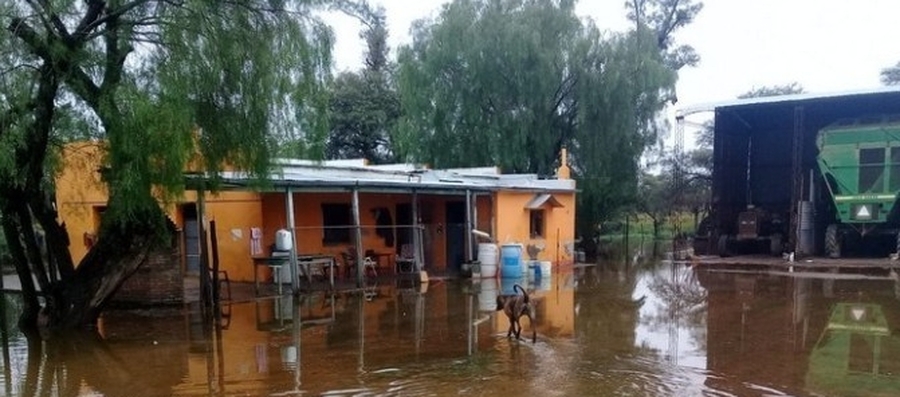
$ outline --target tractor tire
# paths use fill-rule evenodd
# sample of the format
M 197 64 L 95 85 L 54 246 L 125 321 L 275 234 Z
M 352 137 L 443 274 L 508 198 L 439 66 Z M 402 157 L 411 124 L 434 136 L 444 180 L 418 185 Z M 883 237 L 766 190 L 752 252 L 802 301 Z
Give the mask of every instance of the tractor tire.
M 770 238 L 770 254 L 774 256 L 781 256 L 784 248 L 783 243 L 783 239 L 781 234 L 773 234 Z
M 717 252 L 720 257 L 727 257 L 731 255 L 728 249 L 728 239 L 729 241 L 728 235 L 723 235 L 718 236 L 717 247 Z
M 900 255 L 900 231 L 898 231 L 896 238 L 896 247 L 895 254 Z
M 825 237 L 825 251 L 829 258 L 841 258 L 841 238 L 837 224 L 831 224 L 826 228 Z

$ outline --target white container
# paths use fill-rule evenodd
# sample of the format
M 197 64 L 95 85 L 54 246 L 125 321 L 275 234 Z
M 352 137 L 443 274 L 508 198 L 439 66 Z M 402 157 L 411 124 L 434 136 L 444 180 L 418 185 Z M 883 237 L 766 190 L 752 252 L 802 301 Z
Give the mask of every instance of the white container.
M 492 312 L 496 310 L 496 301 L 498 294 L 498 282 L 496 278 L 487 278 L 476 282 L 480 285 L 480 290 L 478 298 L 479 302 L 479 311 Z M 495 270 L 496 266 L 494 266 Z
M 275 234 L 275 249 L 281 251 L 289 251 L 292 249 L 293 243 L 291 232 L 285 229 L 279 229 Z
M 539 264 L 541 276 L 543 278 L 550 278 L 552 274 L 552 265 L 550 261 L 540 261 Z
M 480 263 L 483 269 L 485 265 L 490 266 L 494 266 L 495 270 L 499 260 L 499 250 L 497 244 L 487 243 L 478 243 L 478 250 L 477 259 Z M 484 272 L 482 269 L 482 273 Z
M 480 264 L 481 273 L 480 274 L 482 278 L 493 278 L 497 275 L 499 259 L 499 249 L 496 244 L 488 243 L 478 243 L 478 250 L 477 259 Z
M 535 280 L 536 276 L 536 272 L 540 274 L 540 261 L 527 260 L 526 262 L 525 271 L 527 279 L 531 281 Z
M 497 268 L 498 268 L 496 264 L 492 265 L 481 265 L 481 270 L 480 277 L 483 278 L 495 278 L 497 274 Z

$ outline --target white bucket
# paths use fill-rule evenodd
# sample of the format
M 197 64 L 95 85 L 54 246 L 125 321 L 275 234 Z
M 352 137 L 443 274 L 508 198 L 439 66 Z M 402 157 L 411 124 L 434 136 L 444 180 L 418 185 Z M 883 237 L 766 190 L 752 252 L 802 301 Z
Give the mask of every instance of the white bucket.
M 480 266 L 481 270 L 480 277 L 483 278 L 495 278 L 497 274 L 497 266 L 496 264 L 492 265 L 485 265 L 483 264 Z
M 291 232 L 285 229 L 279 229 L 275 235 L 275 246 L 276 250 L 283 251 L 289 251 L 292 249 L 293 241 L 291 237 Z
M 498 282 L 496 278 L 486 278 L 475 282 L 480 284 L 480 290 L 478 298 L 479 302 L 479 310 L 491 312 L 496 310 L 496 301 L 498 294 Z M 496 266 L 494 266 L 495 270 Z
M 497 266 L 499 259 L 499 252 L 498 248 L 496 244 L 488 243 L 478 243 L 478 249 L 477 260 L 482 264 L 482 268 L 486 265 L 491 266 L 489 265 Z
M 531 281 L 535 280 L 537 275 L 536 272 L 539 273 L 540 271 L 540 262 L 533 260 L 528 260 L 525 265 L 526 271 L 527 280 Z
M 488 243 L 478 243 L 478 249 L 477 260 L 479 261 L 481 270 L 480 274 L 482 278 L 493 278 L 497 276 L 499 257 L 499 249 L 496 244 Z
M 550 278 L 552 274 L 552 263 L 549 261 L 540 261 L 539 264 L 541 277 L 544 278 Z

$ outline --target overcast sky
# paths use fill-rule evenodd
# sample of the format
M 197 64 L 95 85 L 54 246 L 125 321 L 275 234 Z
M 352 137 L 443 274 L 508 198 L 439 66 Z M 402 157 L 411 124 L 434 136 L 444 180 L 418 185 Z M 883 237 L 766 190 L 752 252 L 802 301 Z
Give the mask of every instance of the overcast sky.
M 754 87 L 798 82 L 810 93 L 866 89 L 879 87 L 879 71 L 900 61 L 900 34 L 898 24 L 900 0 L 706 0 L 704 8 L 693 23 L 680 31 L 676 37 L 678 43 L 693 45 L 702 58 L 698 67 L 682 69 L 677 87 L 679 107 L 728 100 Z M 410 42 L 409 27 L 417 19 L 436 16 L 445 0 L 370 0 L 372 4 L 386 8 L 391 49 Z M 362 65 L 363 41 L 359 38 L 360 24 L 352 18 L 332 15 L 328 20 L 336 32 L 335 66 L 338 71 L 359 69 Z M 624 0 L 580 0 L 576 10 L 580 16 L 593 19 L 602 30 L 625 31 L 629 26 L 625 17 Z

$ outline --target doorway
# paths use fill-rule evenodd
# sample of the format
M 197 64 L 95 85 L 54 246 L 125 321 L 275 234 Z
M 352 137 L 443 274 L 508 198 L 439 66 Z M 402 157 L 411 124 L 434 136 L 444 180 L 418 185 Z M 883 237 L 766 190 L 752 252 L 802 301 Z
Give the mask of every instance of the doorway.
M 395 225 L 397 225 L 395 235 L 396 240 L 395 249 L 397 255 L 402 255 L 402 248 L 406 245 L 413 245 L 413 238 L 411 225 L 413 224 L 412 207 L 410 203 L 402 203 L 396 205 L 395 210 L 396 218 Z
M 445 230 L 446 240 L 446 246 L 447 272 L 454 274 L 459 274 L 461 268 L 461 264 L 466 260 L 465 251 L 465 242 L 466 232 L 465 228 L 466 220 L 466 209 L 465 202 L 459 202 L 455 201 L 446 203 L 446 226 Z
M 181 207 L 181 213 L 184 225 L 184 250 L 185 270 L 187 274 L 195 275 L 199 275 L 201 258 L 200 251 L 200 243 L 199 222 L 196 204 L 186 204 Z

